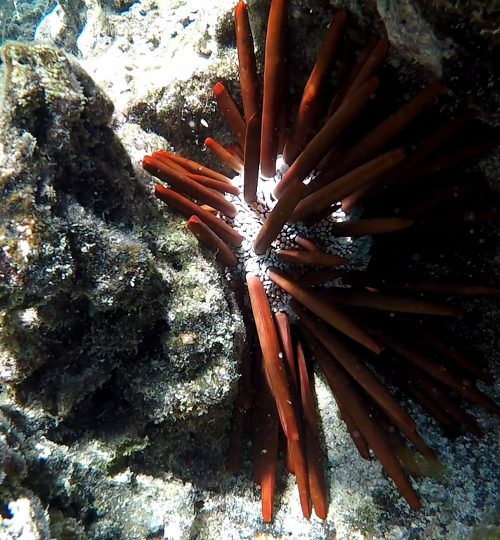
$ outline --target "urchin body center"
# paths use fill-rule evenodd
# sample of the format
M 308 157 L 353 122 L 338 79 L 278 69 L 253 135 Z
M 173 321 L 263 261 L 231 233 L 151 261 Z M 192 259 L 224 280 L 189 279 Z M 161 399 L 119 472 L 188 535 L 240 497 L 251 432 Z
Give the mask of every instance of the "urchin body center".
M 276 177 L 267 179 L 259 178 L 256 201 L 250 204 L 245 201 L 243 195 L 244 178 L 242 174 L 233 178 L 231 182 L 243 191 L 237 196 L 229 194 L 228 198 L 237 208 L 237 215 L 227 222 L 244 237 L 242 244 L 235 251 L 238 261 L 237 268 L 227 270 L 226 275 L 228 280 L 244 280 L 246 274 L 258 276 L 263 284 L 273 311 L 291 311 L 287 308 L 289 295 L 267 277 L 267 268 L 274 267 L 288 270 L 290 266 L 278 260 L 277 253 L 281 250 L 290 250 L 301 249 L 296 240 L 298 235 L 311 241 L 322 251 L 344 257 L 349 260 L 347 268 L 359 270 L 365 269 L 369 261 L 371 241 L 367 237 L 356 239 L 349 237 L 340 237 L 333 235 L 332 224 L 350 220 L 353 216 L 347 215 L 339 208 L 333 209 L 332 214 L 308 227 L 301 222 L 287 223 L 269 249 L 261 256 L 254 251 L 254 242 L 265 220 L 278 201 L 273 193 L 287 167 L 279 158 Z M 315 269 L 294 266 L 294 270 L 299 276 Z

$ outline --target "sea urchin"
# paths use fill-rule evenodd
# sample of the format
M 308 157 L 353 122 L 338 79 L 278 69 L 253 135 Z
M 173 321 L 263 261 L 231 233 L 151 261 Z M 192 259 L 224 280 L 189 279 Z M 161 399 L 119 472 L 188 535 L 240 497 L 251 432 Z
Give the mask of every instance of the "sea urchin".
M 271 520 L 280 425 L 284 435 L 288 468 L 296 477 L 303 515 L 309 517 L 312 505 L 318 517 L 325 519 L 328 508 L 315 400 L 310 371 L 313 360 L 322 369 L 335 397 L 341 415 L 362 458 L 368 459 L 371 449 L 412 509 L 422 504 L 407 474 L 418 475 L 428 470 L 406 446 L 407 440 L 436 470 L 438 458 L 417 432 L 415 422 L 396 397 L 399 388 L 438 422 L 451 435 L 465 430 L 480 436 L 480 426 L 457 404 L 456 394 L 497 414 L 500 408 L 476 386 L 477 379 L 489 382 L 487 370 L 432 328 L 428 320 L 459 317 L 465 312 L 460 302 L 447 302 L 449 295 L 498 293 L 497 289 L 485 286 L 406 279 L 387 281 L 383 269 L 373 270 L 369 264 L 370 240 L 387 232 L 391 238 L 428 225 L 427 211 L 467 191 L 468 185 L 424 184 L 421 201 L 409 200 L 402 187 L 410 191 L 417 181 L 485 149 L 479 144 L 465 152 L 446 152 L 446 146 L 473 115 L 467 113 L 434 122 L 431 129 L 409 130 L 446 90 L 440 82 L 431 82 L 398 110 L 378 120 L 373 100 L 381 84 L 377 75 L 390 47 L 386 39 L 371 40 L 355 62 L 349 63 L 349 42 L 344 30 L 347 12 L 337 12 L 328 28 L 292 124 L 288 126 L 288 103 L 284 70 L 287 0 L 272 0 L 266 38 L 262 102 L 252 34 L 245 3 L 240 1 L 234 9 L 243 116 L 222 82 L 213 87 L 217 103 L 235 140 L 227 149 L 209 138 L 205 146 L 238 175 L 234 179 L 173 153 L 162 150 L 144 158 L 143 167 L 168 186 L 156 185 L 156 196 L 189 219 L 187 225 L 203 245 L 214 251 L 232 283 L 245 280 L 257 338 L 247 349 L 234 412 L 227 467 L 237 470 L 245 418 L 253 415 L 254 480 L 261 486 L 263 520 Z M 451 216 L 451 221 L 492 218 L 493 212 Z M 325 107 L 325 93 L 335 66 L 336 91 Z M 382 192 L 387 207 L 399 212 L 376 213 Z

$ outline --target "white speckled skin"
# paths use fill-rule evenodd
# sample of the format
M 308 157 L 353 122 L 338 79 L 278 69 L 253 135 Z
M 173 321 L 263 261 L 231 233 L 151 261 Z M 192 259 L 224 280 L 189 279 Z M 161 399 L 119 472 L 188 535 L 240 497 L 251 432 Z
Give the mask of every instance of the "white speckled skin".
M 245 239 L 236 252 L 239 262 L 238 266 L 235 270 L 226 272 L 227 279 L 243 279 L 246 272 L 259 276 L 263 283 L 270 302 L 271 308 L 275 311 L 289 311 L 287 307 L 289 296 L 285 293 L 268 278 L 266 272 L 267 268 L 274 267 L 285 269 L 289 266 L 277 260 L 276 254 L 279 249 L 300 249 L 294 238 L 299 234 L 311 240 L 322 250 L 328 253 L 344 256 L 349 260 L 348 268 L 360 270 L 366 267 L 369 261 L 369 252 L 372 241 L 367 237 L 355 239 L 349 237 L 343 238 L 333 236 L 330 225 L 338 221 L 345 221 L 351 218 L 339 209 L 332 213 L 330 217 L 308 227 L 301 223 L 285 225 L 279 236 L 273 243 L 270 249 L 263 255 L 257 255 L 253 248 L 253 243 L 264 220 L 277 202 L 272 193 L 287 165 L 282 165 L 274 179 L 268 180 L 259 179 L 259 183 L 256 202 L 249 205 L 244 201 L 243 193 L 238 196 L 228 195 L 228 197 L 238 209 L 238 213 L 234 219 L 228 221 Z M 237 175 L 232 182 L 242 188 L 243 184 L 243 178 Z M 298 270 L 305 272 L 303 268 Z

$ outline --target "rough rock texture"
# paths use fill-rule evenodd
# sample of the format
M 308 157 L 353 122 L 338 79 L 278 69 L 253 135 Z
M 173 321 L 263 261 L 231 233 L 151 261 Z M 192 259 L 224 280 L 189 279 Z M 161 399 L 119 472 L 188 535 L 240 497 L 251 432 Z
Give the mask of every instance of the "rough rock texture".
M 72 472 L 85 455 L 85 449 L 73 451 L 81 437 L 91 438 L 114 428 L 108 451 L 124 457 L 138 447 L 156 471 L 155 460 L 181 459 L 195 450 L 219 461 L 237 376 L 238 347 L 243 335 L 243 326 L 212 259 L 203 256 L 177 219 L 162 215 L 143 178 L 136 178 L 124 148 L 109 126 L 113 109 L 111 102 L 75 62 L 61 51 L 46 46 L 11 43 L 3 48 L 5 89 L 0 136 L 1 170 L 0 249 L 0 379 L 10 391 L 5 404 L 22 416 L 23 431 L 37 429 L 43 438 L 51 428 L 47 443 Z M 70 490 L 59 495 L 47 480 L 51 474 L 57 486 L 63 473 L 43 457 L 44 449 L 33 438 L 27 468 L 40 482 L 30 486 L 54 512 L 63 511 L 85 492 L 94 501 L 88 511 L 103 517 L 96 526 L 109 532 L 123 521 L 114 538 L 143 538 L 157 527 L 136 517 L 125 523 L 110 493 L 118 486 L 127 493 L 116 497 L 133 500 L 136 476 L 92 488 L 90 475 L 78 481 L 80 496 Z M 143 502 L 134 506 L 140 514 L 170 483 L 155 487 L 155 480 L 145 472 L 139 483 L 152 484 L 151 493 L 144 487 Z M 16 527 L 16 515 L 37 512 L 30 498 L 29 506 L 14 502 L 11 527 Z M 168 513 L 166 508 L 154 514 L 160 524 Z M 47 468 L 34 474 L 42 461 Z M 71 440 L 72 450 L 65 448 L 66 440 Z M 50 505 L 55 496 L 63 503 Z
M 32 40 L 34 36 L 36 28 L 41 19 L 50 9 L 56 3 L 52 0 L 0 0 L 0 44 L 8 39 L 25 40 Z
M 60 5 L 41 25 L 36 36 L 75 54 L 79 62 L 52 48 L 11 46 L 5 51 L 7 93 L 2 130 L 0 233 L 2 237 L 0 299 L 2 309 L 0 367 L 8 392 L 1 397 L 12 428 L 23 435 L 22 451 L 8 441 L 6 455 L 18 454 L 29 477 L 11 474 L 5 498 L 14 504 L 2 522 L 12 536 L 25 515 L 39 515 L 39 538 L 46 538 L 47 521 L 37 509 L 48 508 L 52 538 L 141 540 L 145 538 L 202 539 L 273 537 L 313 539 L 486 538 L 498 534 L 497 508 L 500 482 L 490 458 L 498 452 L 497 422 L 475 411 L 486 434 L 480 441 L 463 435 L 450 443 L 429 420 L 415 411 L 417 423 L 446 466 L 443 475 L 414 482 L 426 505 L 420 513 L 411 513 L 377 463 L 360 460 L 339 417 L 335 404 L 321 376 L 317 379 L 330 497 L 328 521 L 302 519 L 295 483 L 281 470 L 273 524 L 261 523 L 259 492 L 251 482 L 251 464 L 245 461 L 240 475 L 230 476 L 222 469 L 224 440 L 236 375 L 235 361 L 242 338 L 241 323 L 215 265 L 197 249 L 179 221 L 157 205 L 151 196 L 152 182 L 140 170 L 142 155 L 166 146 L 209 163 L 201 144 L 206 135 L 224 137 L 225 132 L 209 91 L 219 78 L 238 94 L 236 56 L 231 15 L 234 0 L 203 2 L 198 0 L 121 2 L 109 0 L 61 0 Z M 351 30 L 355 43 L 362 44 L 368 29 L 387 32 L 394 46 L 390 61 L 409 88 L 440 71 L 455 93 L 465 97 L 468 80 L 467 69 L 448 76 L 449 59 L 461 58 L 468 41 L 460 32 L 447 32 L 444 16 L 462 20 L 463 11 L 433 9 L 437 2 L 364 2 L 342 1 L 363 22 Z M 329 1 L 293 0 L 289 30 L 293 90 L 299 91 L 331 10 Z M 478 303 L 478 314 L 461 329 L 498 365 L 497 311 L 493 304 Z M 261 61 L 267 3 L 249 1 Z M 486 114 L 495 102 L 497 89 L 486 84 L 483 91 L 467 97 Z M 474 23 L 468 32 L 482 34 L 481 26 Z M 497 175 L 490 157 L 486 166 Z
M 32 492 L 21 485 L 29 473 L 24 453 L 28 446 L 24 435 L 17 431 L 13 424 L 0 409 L 0 498 L 1 502 L 0 519 L 0 537 L 8 539 L 33 539 L 48 540 L 50 536 L 48 520 L 48 516 L 39 498 Z
M 368 32 L 374 31 L 374 19 L 380 18 L 381 22 L 377 24 L 386 34 L 392 45 L 394 57 L 414 63 L 416 67 L 422 67 L 442 79 L 452 91 L 479 111 L 483 120 L 498 124 L 500 119 L 498 114 L 500 101 L 498 90 L 500 73 L 498 62 L 500 47 L 499 33 L 500 17 L 497 3 L 472 0 L 451 1 L 443 0 L 329 0 L 335 7 L 344 6 L 359 17 Z
M 134 176 L 126 154 L 107 124 L 112 112 L 111 104 L 83 72 L 61 52 L 46 47 L 11 44 L 4 48 L 7 90 L 4 111 L 4 155 L 2 181 L 2 283 L 0 293 L 2 301 L 2 380 L 18 384 L 18 395 L 27 401 L 35 400 L 52 413 L 63 417 L 85 396 L 92 393 L 110 378 L 114 371 L 132 362 L 134 371 L 130 384 L 135 385 L 139 379 L 137 356 L 149 364 L 155 358 L 158 381 L 165 377 L 165 364 L 170 368 L 169 384 L 178 377 L 205 376 L 207 353 L 217 360 L 231 352 L 232 347 L 228 340 L 212 331 L 225 317 L 223 292 L 210 287 L 217 275 L 203 274 L 205 288 L 196 286 L 196 293 L 179 298 L 169 294 L 175 285 L 177 270 L 186 290 L 194 289 L 199 279 L 196 256 L 191 264 L 185 255 L 193 246 L 190 238 L 161 225 L 160 217 L 147 193 Z M 217 366 L 216 377 L 225 382 L 217 392 L 220 397 L 226 395 L 231 381 L 231 368 Z M 176 391 L 177 411 L 186 406 L 186 397 Z M 224 308 L 211 319 L 209 310 L 213 302 Z M 169 392 L 163 391 L 164 403 L 168 402 Z M 193 314 L 188 321 L 184 317 L 186 313 Z M 189 341 L 182 337 L 190 332 Z M 175 351 L 167 362 L 170 350 Z M 210 407 L 211 399 L 203 406 Z

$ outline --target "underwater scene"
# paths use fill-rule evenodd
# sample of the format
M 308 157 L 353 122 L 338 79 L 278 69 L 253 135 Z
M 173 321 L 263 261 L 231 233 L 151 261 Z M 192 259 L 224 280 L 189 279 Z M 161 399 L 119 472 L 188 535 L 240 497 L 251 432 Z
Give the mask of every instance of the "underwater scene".
M 500 7 L 496 2 L 432 0 L 0 0 L 0 540 L 244 540 L 249 539 L 376 540 L 490 540 L 500 538 L 500 64 Z

